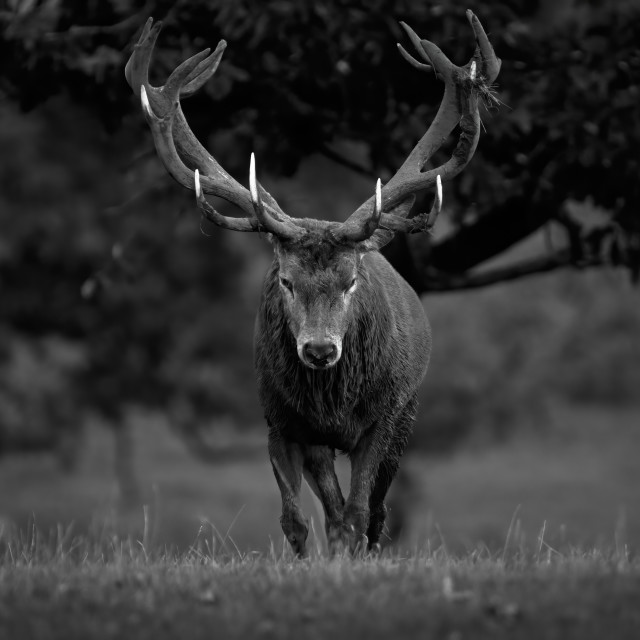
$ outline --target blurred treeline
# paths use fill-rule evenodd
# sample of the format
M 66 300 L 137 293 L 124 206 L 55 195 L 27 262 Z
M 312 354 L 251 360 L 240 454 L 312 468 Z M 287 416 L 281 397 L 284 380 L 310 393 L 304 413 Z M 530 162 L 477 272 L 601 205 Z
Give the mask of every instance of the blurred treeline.
M 252 373 L 251 340 L 253 317 L 268 253 L 257 238 L 198 226 L 192 195 L 173 184 L 159 164 L 136 97 L 131 95 L 122 70 L 148 15 L 165 20 L 152 70 L 152 82 L 160 85 L 179 61 L 224 37 L 229 46 L 216 76 L 183 107 L 193 130 L 229 171 L 245 183 L 249 153 L 255 150 L 264 182 L 289 214 L 343 218 L 367 196 L 377 174 L 388 179 L 424 131 L 437 109 L 441 93 L 439 81 L 408 66 L 397 53 L 401 19 L 438 44 L 457 64 L 467 61 L 474 45 L 461 3 L 401 1 L 227 2 L 106 0 L 72 3 L 55 0 L 10 0 L 0 12 L 0 95 L 0 451 L 57 447 L 69 465 L 88 417 L 98 417 L 122 432 L 131 405 L 162 411 L 197 450 L 222 420 L 241 428 L 261 424 Z M 445 187 L 444 231 L 431 238 L 398 239 L 388 250 L 392 260 L 421 293 L 469 288 L 553 269 L 603 267 L 623 274 L 566 273 L 478 292 L 447 294 L 426 299 L 438 337 L 429 382 L 425 390 L 421 445 L 445 447 L 477 429 L 499 435 L 540 408 L 540 398 L 554 396 L 577 401 L 635 402 L 640 385 L 637 290 L 626 283 L 637 280 L 640 263 L 640 9 L 635 2 L 588 2 L 583 0 L 482 2 L 470 0 L 465 4 L 479 15 L 503 64 L 496 89 L 501 105 L 482 112 L 484 129 L 476 156 L 462 175 Z M 291 192 L 290 176 L 302 181 L 305 189 Z M 339 164 L 343 183 L 331 194 Z M 515 246 L 507 260 L 500 255 Z

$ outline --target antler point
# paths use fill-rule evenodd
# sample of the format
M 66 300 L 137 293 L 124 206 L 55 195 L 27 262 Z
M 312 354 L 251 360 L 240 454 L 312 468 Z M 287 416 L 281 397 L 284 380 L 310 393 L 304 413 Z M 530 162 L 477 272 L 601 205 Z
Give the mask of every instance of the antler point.
M 141 84 L 140 94 L 141 104 L 144 111 L 147 116 L 150 117 L 152 116 L 152 113 L 150 105 L 145 86 Z
M 382 212 L 382 206 L 381 185 L 381 181 L 379 177 L 376 182 L 375 199 L 375 217 L 378 219 Z
M 194 173 L 195 189 L 196 197 L 198 200 L 201 198 L 202 194 L 201 186 L 200 182 L 199 171 L 198 169 L 195 169 Z
M 250 193 L 252 201 L 256 206 L 259 201 L 259 196 L 257 186 L 256 174 L 255 163 L 255 155 L 252 151 L 250 159 L 250 174 L 249 178 L 250 188 Z
M 148 34 L 155 38 L 162 28 L 163 24 L 162 20 L 159 20 L 154 23 L 152 18 L 150 18 L 151 23 L 150 24 L 150 29 Z

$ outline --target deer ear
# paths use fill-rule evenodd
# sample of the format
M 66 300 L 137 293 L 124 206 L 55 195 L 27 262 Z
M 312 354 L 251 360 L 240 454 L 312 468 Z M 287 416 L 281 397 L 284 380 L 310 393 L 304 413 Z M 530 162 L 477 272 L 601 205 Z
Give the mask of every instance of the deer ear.
M 364 252 L 380 250 L 393 239 L 396 232 L 382 228 L 378 228 L 371 237 L 359 244 L 359 249 Z M 383 217 L 385 213 L 393 215 L 400 218 L 407 218 L 416 200 L 415 195 L 411 195 L 389 211 L 383 211 Z M 384 226 L 384 216 L 380 225 Z

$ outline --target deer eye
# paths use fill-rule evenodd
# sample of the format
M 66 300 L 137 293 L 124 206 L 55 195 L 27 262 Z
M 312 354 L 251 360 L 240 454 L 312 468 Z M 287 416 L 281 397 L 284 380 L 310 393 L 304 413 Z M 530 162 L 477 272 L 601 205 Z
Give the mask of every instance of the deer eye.
M 349 293 L 353 292 L 355 290 L 357 283 L 357 279 L 354 277 L 351 281 L 346 291 Z
M 281 286 L 285 287 L 290 292 L 293 294 L 293 285 L 291 281 L 286 278 L 282 277 L 279 278 L 279 279 Z

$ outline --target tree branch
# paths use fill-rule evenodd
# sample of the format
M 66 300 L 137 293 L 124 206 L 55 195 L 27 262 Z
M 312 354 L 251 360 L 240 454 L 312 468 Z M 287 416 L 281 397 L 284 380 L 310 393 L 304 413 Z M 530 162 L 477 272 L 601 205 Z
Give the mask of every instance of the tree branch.
M 539 229 L 551 219 L 560 207 L 561 203 L 533 202 L 532 198 L 523 195 L 510 198 L 483 215 L 472 224 L 461 227 L 455 234 L 432 246 L 430 256 L 430 265 L 442 272 L 458 273 L 466 271 L 501 253 Z
M 141 10 L 125 18 L 120 22 L 110 25 L 72 25 L 68 30 L 61 32 L 51 32 L 44 34 L 44 39 L 48 41 L 53 41 L 77 38 L 102 34 L 115 34 L 129 31 L 140 26 L 149 15 L 153 12 L 154 2 L 150 0 L 144 6 Z
M 320 152 L 326 157 L 347 168 L 361 175 L 371 178 L 375 178 L 374 172 L 370 169 L 350 159 L 345 157 L 324 144 L 320 148 Z
M 552 271 L 561 268 L 573 267 L 579 269 L 603 266 L 605 262 L 601 257 L 594 257 L 586 261 L 574 263 L 571 249 L 563 249 L 551 255 L 535 258 L 485 271 L 473 273 L 450 274 L 441 272 L 430 266 L 425 269 L 422 275 L 422 281 L 416 291 L 420 293 L 426 293 L 456 291 L 478 288 L 502 282 L 506 282 L 528 276 Z

